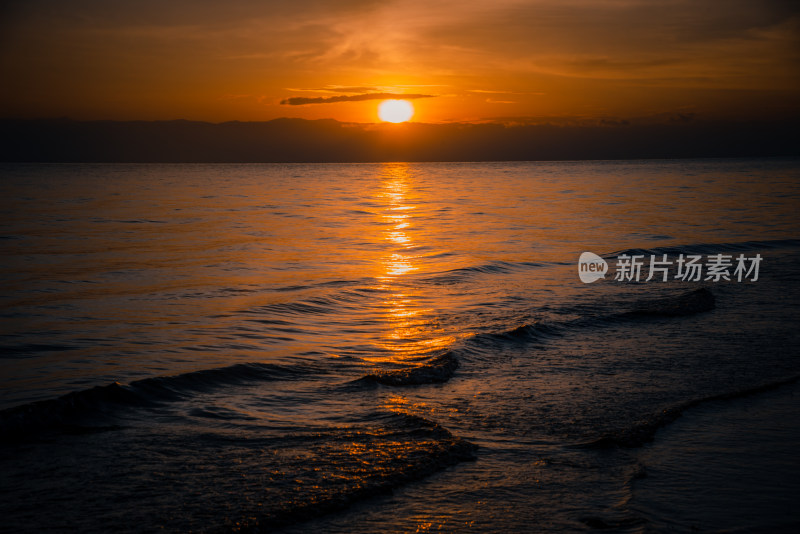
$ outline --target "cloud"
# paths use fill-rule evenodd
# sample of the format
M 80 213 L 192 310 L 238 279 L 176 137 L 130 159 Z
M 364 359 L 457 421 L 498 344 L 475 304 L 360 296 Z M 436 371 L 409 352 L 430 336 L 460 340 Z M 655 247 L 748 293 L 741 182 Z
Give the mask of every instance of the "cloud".
M 471 89 L 467 89 L 466 92 L 471 93 L 483 94 L 496 95 L 535 95 L 542 96 L 547 94 L 543 92 L 521 91 L 497 90 Z
M 238 100 L 248 98 L 249 98 L 253 95 L 247 94 L 224 94 L 219 97 L 219 100 Z
M 381 88 L 364 86 L 358 87 L 334 85 L 329 85 L 319 88 L 297 88 L 289 87 L 285 89 L 294 92 L 328 93 L 367 93 L 381 90 Z
M 378 90 L 377 88 L 373 87 L 358 87 L 348 86 L 330 85 L 325 87 L 328 92 L 349 93 L 365 93 Z
M 294 106 L 301 105 L 334 103 L 352 101 L 361 101 L 381 99 L 410 99 L 431 98 L 437 95 L 417 94 L 385 93 L 366 93 L 367 94 L 333 96 L 331 97 L 291 97 L 281 101 L 281 105 L 289 105 Z
M 203 118 L 212 120 L 273 118 L 285 113 L 314 119 L 333 114 L 341 119 L 358 117 L 355 110 L 310 105 L 394 97 L 413 98 L 399 93 L 424 93 L 448 100 L 448 106 L 429 106 L 422 115 L 428 120 L 476 120 L 492 116 L 504 105 L 489 103 L 485 99 L 520 103 L 509 114 L 532 109 L 547 115 L 582 113 L 628 115 L 692 105 L 701 111 L 729 116 L 798 113 L 797 87 L 800 82 L 800 4 L 795 0 L 535 0 L 341 0 L 337 2 L 257 0 L 178 0 L 165 4 L 159 0 L 75 0 L 68 5 L 60 0 L 0 0 L 0 64 L 4 73 L 0 116 L 51 116 L 78 115 L 84 118 Z M 252 95 L 250 100 L 220 99 L 220 95 Z

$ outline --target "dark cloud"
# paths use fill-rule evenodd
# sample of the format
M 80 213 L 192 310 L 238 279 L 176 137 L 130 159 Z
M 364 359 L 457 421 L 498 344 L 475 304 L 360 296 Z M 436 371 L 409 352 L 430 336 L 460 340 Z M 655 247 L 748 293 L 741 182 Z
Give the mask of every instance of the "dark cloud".
M 431 98 L 437 95 L 415 94 L 383 93 L 366 93 L 368 94 L 348 95 L 325 97 L 291 97 L 281 101 L 281 105 L 289 105 L 294 106 L 312 104 L 322 104 L 343 102 L 352 101 L 361 101 L 381 99 L 410 99 Z
M 243 22 L 258 19 L 271 20 L 296 18 L 300 13 L 309 18 L 334 13 L 351 16 L 373 8 L 380 4 L 379 0 L 341 0 L 336 2 L 335 9 L 322 0 L 294 0 L 288 3 L 277 0 L 237 0 L 221 3 L 216 0 L 176 0 L 172 2 L 164 2 L 160 0 L 74 0 L 68 5 L 60 0 L 0 0 L 0 15 L 14 14 L 23 19 L 32 20 L 42 23 L 48 20 L 75 25 L 109 27 L 197 25 L 213 28 L 242 26 Z

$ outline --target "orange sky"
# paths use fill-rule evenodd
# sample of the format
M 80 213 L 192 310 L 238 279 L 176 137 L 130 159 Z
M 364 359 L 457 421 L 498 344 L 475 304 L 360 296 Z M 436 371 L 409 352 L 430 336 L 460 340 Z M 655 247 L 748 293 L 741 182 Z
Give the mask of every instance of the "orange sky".
M 1 3 L 0 58 L 4 81 L 0 85 L 0 117 L 69 117 L 77 119 L 118 119 L 267 120 L 279 117 L 324 118 L 360 122 L 376 122 L 379 99 L 361 96 L 370 93 L 415 94 L 416 122 L 501 120 L 522 121 L 642 117 L 676 113 L 743 118 L 800 115 L 800 9 L 789 0 L 530 0 L 458 1 L 294 0 L 290 2 L 236 1 L 13 0 Z M 288 105 L 289 98 L 331 99 L 335 102 Z

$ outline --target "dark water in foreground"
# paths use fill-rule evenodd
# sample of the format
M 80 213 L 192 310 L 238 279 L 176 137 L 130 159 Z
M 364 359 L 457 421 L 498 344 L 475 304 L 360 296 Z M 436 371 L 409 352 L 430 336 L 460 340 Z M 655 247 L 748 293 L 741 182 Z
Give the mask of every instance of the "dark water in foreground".
M 629 532 L 741 529 L 787 530 L 800 525 L 797 502 L 800 468 L 789 452 L 798 442 L 796 385 L 775 386 L 800 375 L 797 352 L 800 291 L 800 165 L 795 161 L 721 161 L 335 165 L 85 165 L 3 166 L 2 171 L 0 386 L 0 530 L 18 531 L 197 531 L 264 530 L 351 532 L 402 531 L 564 531 L 604 529 Z M 732 280 L 656 280 L 614 281 L 615 261 L 621 254 L 664 257 L 730 255 Z M 577 258 L 585 250 L 607 258 L 613 271 L 603 280 L 585 285 L 578 279 Z M 737 282 L 733 270 L 738 255 L 762 258 L 758 280 Z M 716 489 L 727 488 L 729 499 L 710 499 Z

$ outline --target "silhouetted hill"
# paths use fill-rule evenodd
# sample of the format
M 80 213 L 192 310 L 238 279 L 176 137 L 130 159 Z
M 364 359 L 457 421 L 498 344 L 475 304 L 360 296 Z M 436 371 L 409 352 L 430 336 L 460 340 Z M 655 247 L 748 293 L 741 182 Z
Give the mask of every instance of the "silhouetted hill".
M 212 123 L 188 121 L 78 121 L 66 119 L 30 120 L 0 119 L 0 160 L 40 162 L 363 162 L 386 161 L 485 161 L 769 156 L 800 156 L 797 130 L 792 121 L 754 122 L 679 120 L 578 124 L 533 124 L 507 125 L 499 123 L 468 124 L 352 124 L 330 120 L 277 119 L 265 122 L 238 122 Z

